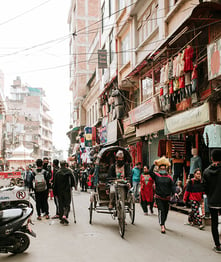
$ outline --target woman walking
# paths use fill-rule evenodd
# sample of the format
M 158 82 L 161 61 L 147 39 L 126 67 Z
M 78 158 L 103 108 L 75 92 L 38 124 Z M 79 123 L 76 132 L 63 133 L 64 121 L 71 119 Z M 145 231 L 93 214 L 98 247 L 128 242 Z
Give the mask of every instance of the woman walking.
M 186 189 L 183 200 L 185 204 L 189 198 L 191 205 L 191 211 L 188 217 L 188 221 L 190 225 L 198 225 L 199 227 L 199 229 L 203 229 L 204 227 L 202 223 L 202 219 L 199 211 L 200 207 L 200 204 L 202 200 L 204 189 L 204 187 L 201 181 L 201 172 L 199 168 L 194 171 L 194 178 L 192 178 L 188 183 Z
M 148 167 L 144 165 L 143 172 L 141 175 L 140 180 L 141 189 L 140 192 L 140 202 L 144 215 L 148 215 L 148 204 L 150 207 L 150 211 L 152 215 L 153 213 L 153 205 L 154 201 L 153 200 L 153 187 L 154 181 L 151 177 L 148 172 Z
M 167 169 L 170 165 L 170 163 L 168 159 L 164 157 L 161 158 L 157 160 L 155 160 L 149 171 L 149 173 L 152 178 L 155 182 L 155 198 L 158 210 L 158 213 L 159 223 L 161 227 L 161 233 L 166 233 L 165 224 L 167 217 L 169 209 L 169 202 L 171 197 L 171 193 L 177 195 L 174 183 L 172 177 L 168 174 Z M 157 172 L 154 172 L 154 169 L 156 165 L 158 168 Z

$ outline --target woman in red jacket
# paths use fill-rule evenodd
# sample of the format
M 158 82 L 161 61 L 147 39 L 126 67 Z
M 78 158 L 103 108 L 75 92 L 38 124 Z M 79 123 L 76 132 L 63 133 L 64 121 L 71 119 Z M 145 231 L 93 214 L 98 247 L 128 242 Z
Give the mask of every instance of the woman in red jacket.
M 148 215 L 148 210 L 147 206 L 150 205 L 150 211 L 152 215 L 153 213 L 153 202 L 154 204 L 153 196 L 153 187 L 154 181 L 148 173 L 148 167 L 146 166 L 144 166 L 143 171 L 140 178 L 141 189 L 140 190 L 140 203 L 144 213 L 144 215 Z
M 199 229 L 203 229 L 204 227 L 202 223 L 202 219 L 200 213 L 199 214 L 200 203 L 201 203 L 204 190 L 203 183 L 202 185 L 201 178 L 201 173 L 200 169 L 196 169 L 194 172 L 194 178 L 189 181 L 187 185 L 183 200 L 185 204 L 189 198 L 190 202 L 191 202 L 191 211 L 188 217 L 188 221 L 190 225 L 194 225 L 195 224 L 199 226 Z

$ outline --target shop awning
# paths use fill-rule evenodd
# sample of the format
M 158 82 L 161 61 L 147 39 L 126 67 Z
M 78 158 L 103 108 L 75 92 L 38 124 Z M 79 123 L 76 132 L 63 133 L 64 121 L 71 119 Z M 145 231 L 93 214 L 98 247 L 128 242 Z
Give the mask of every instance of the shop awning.
M 137 126 L 136 129 L 136 137 L 146 136 L 146 135 L 158 132 L 159 131 L 164 129 L 164 118 L 162 117 L 157 117 L 159 118 L 152 119 L 144 123 Z
M 201 127 L 210 123 L 210 110 L 209 103 L 204 103 L 204 104 L 195 108 L 192 108 L 188 110 L 170 117 L 165 119 L 165 124 L 164 131 L 165 135 L 178 133 L 182 133 L 188 130 L 192 129 L 196 129 L 197 127 Z

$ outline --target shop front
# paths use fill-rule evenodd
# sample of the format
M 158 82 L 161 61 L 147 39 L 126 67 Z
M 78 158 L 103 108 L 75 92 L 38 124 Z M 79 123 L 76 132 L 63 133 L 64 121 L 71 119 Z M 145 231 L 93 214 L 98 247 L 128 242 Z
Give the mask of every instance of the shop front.
M 135 161 L 133 162 L 140 162 L 144 165 L 150 165 L 152 162 L 155 155 L 154 151 L 155 149 L 154 145 L 155 141 L 159 139 L 159 131 L 164 129 L 164 119 L 160 115 L 161 113 L 159 103 L 159 99 L 157 95 L 148 100 L 129 112 L 129 119 L 127 119 L 127 125 L 124 125 L 124 135 L 129 126 L 134 128 L 136 132 L 133 132 L 131 137 L 127 137 L 127 144 L 130 149 L 132 156 Z
M 202 163 L 202 171 L 208 166 L 210 162 L 209 155 L 209 149 L 205 142 L 204 135 L 205 127 L 211 125 L 215 120 L 213 112 L 214 106 L 207 102 L 199 106 L 177 114 L 173 116 L 169 117 L 165 119 L 165 124 L 164 131 L 167 136 L 168 141 L 170 141 L 171 145 L 171 157 L 174 158 L 176 150 L 180 153 L 180 157 L 184 160 L 185 167 L 184 174 L 184 184 L 190 169 L 190 162 L 192 155 L 192 149 L 196 147 L 198 155 L 201 159 Z

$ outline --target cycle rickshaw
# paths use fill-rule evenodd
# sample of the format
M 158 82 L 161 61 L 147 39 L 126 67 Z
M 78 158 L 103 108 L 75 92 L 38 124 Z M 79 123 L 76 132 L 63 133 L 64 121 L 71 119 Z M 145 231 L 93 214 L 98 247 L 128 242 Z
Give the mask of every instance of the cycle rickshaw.
M 135 199 L 132 190 L 128 189 L 127 182 L 130 181 L 120 180 L 119 179 L 116 183 L 116 179 L 114 180 L 107 181 L 108 170 L 111 164 L 115 162 L 115 156 L 118 150 L 122 150 L 124 153 L 124 159 L 127 164 L 130 164 L 132 161 L 130 154 L 125 148 L 117 146 L 111 146 L 100 150 L 98 154 L 95 166 L 95 173 L 94 178 L 96 186 L 96 192 L 92 192 L 90 198 L 89 214 L 90 216 L 89 223 L 92 224 L 92 219 L 93 211 L 98 212 L 96 213 L 110 214 L 113 219 L 118 219 L 119 228 L 119 232 L 122 238 L 125 232 L 125 223 L 126 213 L 130 215 L 131 224 L 133 224 L 135 219 Z M 109 209 L 109 196 L 106 192 L 107 187 L 107 183 L 115 183 L 115 203 L 112 209 Z

